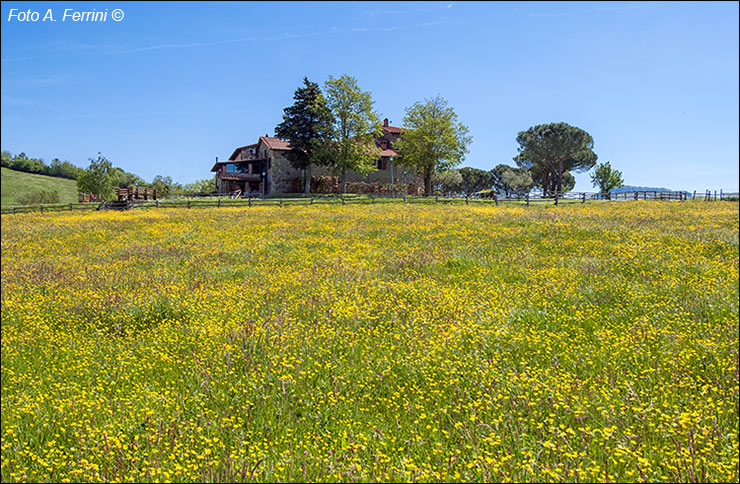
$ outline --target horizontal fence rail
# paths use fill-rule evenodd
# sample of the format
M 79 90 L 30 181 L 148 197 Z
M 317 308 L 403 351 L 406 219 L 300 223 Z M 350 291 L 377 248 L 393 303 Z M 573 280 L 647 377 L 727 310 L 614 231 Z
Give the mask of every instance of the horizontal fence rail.
M 120 209 L 177 208 L 216 207 L 286 206 L 331 204 L 338 205 L 379 204 L 383 203 L 450 204 L 462 204 L 525 205 L 523 206 L 550 204 L 555 205 L 592 202 L 608 202 L 648 200 L 669 201 L 701 200 L 705 201 L 724 200 L 738 200 L 740 193 L 726 193 L 714 191 L 696 192 L 631 191 L 607 194 L 588 192 L 569 192 L 544 195 L 540 194 L 508 197 L 492 196 L 481 197 L 449 196 L 434 196 L 375 194 L 348 194 L 343 196 L 332 194 L 297 195 L 289 197 L 261 198 L 254 197 L 236 198 L 210 197 L 178 198 L 142 201 L 89 203 L 47 204 L 5 207 L 0 210 L 1 214 L 14 214 L 34 212 L 51 212 L 81 210 Z

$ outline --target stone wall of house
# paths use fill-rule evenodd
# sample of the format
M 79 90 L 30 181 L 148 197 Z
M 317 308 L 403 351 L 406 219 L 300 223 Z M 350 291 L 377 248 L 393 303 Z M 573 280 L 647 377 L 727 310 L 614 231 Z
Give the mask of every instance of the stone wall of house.
M 303 172 L 292 167 L 285 155 L 286 151 L 272 150 L 267 150 L 267 156 L 270 160 L 268 194 L 295 193 L 303 193 Z M 387 161 L 385 170 L 376 170 L 364 176 L 357 172 L 347 171 L 347 182 L 354 182 L 377 183 L 381 185 L 391 184 L 390 167 L 391 162 Z M 421 179 L 410 169 L 394 163 L 394 176 L 396 184 L 402 184 L 404 180 L 404 170 L 406 170 L 406 183 L 411 184 L 422 184 Z M 312 177 L 333 176 L 330 168 L 323 166 L 312 166 Z
M 277 150 L 267 150 L 267 156 L 270 160 L 270 164 L 268 180 L 268 189 L 270 194 L 288 193 L 298 193 L 303 191 L 302 188 L 303 174 L 301 170 L 294 169 L 285 156 L 285 152 Z
M 391 177 L 390 162 L 386 161 L 386 169 L 375 170 L 365 175 L 359 173 L 354 171 L 348 171 L 346 175 L 347 182 L 354 182 L 377 183 L 381 185 L 387 185 L 391 184 Z M 407 173 L 405 179 L 408 184 L 420 184 L 421 180 L 412 169 L 394 164 L 393 173 L 396 185 L 404 183 L 404 169 Z M 337 176 L 325 167 L 314 167 L 312 173 L 312 177 L 325 176 Z

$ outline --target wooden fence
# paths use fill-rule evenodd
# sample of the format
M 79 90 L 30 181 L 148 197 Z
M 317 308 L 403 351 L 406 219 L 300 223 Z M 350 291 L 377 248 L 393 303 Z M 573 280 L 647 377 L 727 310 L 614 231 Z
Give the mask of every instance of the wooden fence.
M 334 195 L 318 195 L 277 198 L 207 198 L 203 197 L 183 199 L 166 199 L 130 202 L 121 207 L 128 209 L 170 208 L 274 206 L 336 204 L 347 205 L 392 203 L 443 204 L 486 205 L 520 205 L 529 206 L 549 204 L 556 205 L 579 203 L 613 202 L 643 200 L 684 201 L 691 199 L 710 201 L 731 197 L 737 198 L 738 193 L 719 194 L 717 198 L 712 197 L 709 191 L 703 194 L 680 192 L 637 191 L 614 193 L 609 195 L 585 192 L 568 192 L 546 197 L 539 196 L 509 197 L 455 197 L 433 196 L 428 197 L 403 195 L 392 196 L 375 194 L 338 196 Z M 84 210 L 98 210 L 105 207 L 103 203 L 70 203 L 8 207 L 1 210 L 3 214 Z

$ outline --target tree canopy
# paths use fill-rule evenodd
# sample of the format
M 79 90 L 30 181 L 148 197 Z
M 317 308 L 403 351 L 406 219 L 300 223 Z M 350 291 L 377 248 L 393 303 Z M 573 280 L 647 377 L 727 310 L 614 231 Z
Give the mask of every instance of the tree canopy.
M 461 177 L 460 189 L 464 195 L 468 196 L 481 191 L 492 188 L 494 179 L 491 172 L 471 167 L 464 167 L 459 169 Z
M 374 139 L 382 134 L 382 126 L 378 116 L 375 112 L 371 93 L 360 89 L 355 78 L 345 74 L 337 78 L 329 77 L 325 84 L 327 102 L 334 119 L 331 141 L 325 145 L 325 152 L 334 172 L 340 175 L 342 189 L 345 193 L 347 170 L 353 170 L 362 174 L 367 174 L 375 169 L 375 163 L 380 155 L 380 150 L 375 146 Z
M 304 185 L 304 190 L 306 194 L 310 193 L 311 165 L 322 163 L 322 147 L 331 136 L 333 119 L 330 110 L 318 84 L 310 81 L 304 76 L 304 87 L 299 87 L 293 95 L 294 104 L 284 109 L 283 120 L 275 129 L 276 136 L 290 141 L 291 150 L 287 152 L 286 157 L 294 168 L 304 171 L 305 176 Z
M 608 162 L 597 165 L 595 170 L 591 177 L 591 181 L 594 187 L 599 187 L 601 194 L 607 194 L 612 190 L 623 186 L 623 180 L 621 172 L 612 168 L 609 161 Z
M 531 172 L 522 168 L 514 167 L 504 164 L 499 164 L 490 172 L 493 180 L 493 187 L 497 194 L 507 198 L 513 195 L 522 196 L 527 194 L 535 185 Z
M 77 179 L 77 186 L 79 191 L 99 196 L 106 200 L 111 200 L 114 196 L 114 187 L 116 187 L 118 181 L 117 174 L 110 161 L 99 153 L 96 159 L 90 159 L 90 163 L 87 169 L 80 174 Z
M 542 187 L 545 195 L 555 191 L 560 192 L 564 191 L 564 177 L 566 172 L 574 171 L 578 172 L 590 170 L 596 163 L 597 156 L 593 151 L 593 139 L 587 132 L 563 122 L 538 125 L 518 133 L 517 140 L 520 146 L 518 155 L 514 158 L 519 166 L 530 171 L 534 180 Z
M 213 177 L 204 179 L 198 180 L 192 183 L 186 183 L 182 188 L 183 193 L 212 193 L 216 192 L 216 179 L 215 174 Z
M 467 135 L 468 131 L 467 127 L 460 123 L 454 111 L 442 97 L 438 96 L 432 99 L 426 99 L 422 102 L 417 102 L 407 108 L 403 120 L 404 134 L 397 144 L 400 156 L 399 163 L 415 169 L 424 179 L 426 196 L 432 195 L 432 178 L 435 173 L 448 170 L 460 164 L 463 160 L 472 138 Z
M 526 171 L 519 169 L 512 169 L 504 172 L 502 176 L 502 183 L 510 189 L 510 194 L 514 194 L 520 198 L 528 194 L 534 185 L 531 175 Z
M 78 167 L 67 161 L 61 161 L 57 158 L 52 159 L 51 164 L 47 165 L 42 159 L 30 158 L 24 152 L 14 155 L 7 151 L 2 151 L 1 161 L 1 165 L 14 170 L 45 175 L 71 179 L 76 179 L 83 169 Z
M 157 190 L 157 196 L 163 198 L 170 194 L 182 189 L 181 185 L 175 182 L 174 181 L 171 176 L 166 176 L 158 175 L 152 180 L 151 186 Z
M 453 169 L 442 172 L 438 172 L 433 175 L 432 184 L 435 192 L 441 192 L 443 195 L 460 193 L 463 180 L 460 170 Z

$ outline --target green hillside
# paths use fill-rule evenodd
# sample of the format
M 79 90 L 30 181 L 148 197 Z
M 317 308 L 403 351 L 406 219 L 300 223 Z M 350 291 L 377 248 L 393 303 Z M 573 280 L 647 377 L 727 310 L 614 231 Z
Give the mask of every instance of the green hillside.
M 61 203 L 76 203 L 78 199 L 78 192 L 75 180 L 28 173 L 14 170 L 4 167 L 0 168 L 1 178 L 1 199 L 0 203 L 2 207 L 17 205 L 18 198 L 29 193 L 44 190 L 48 191 L 55 190 L 59 193 Z

